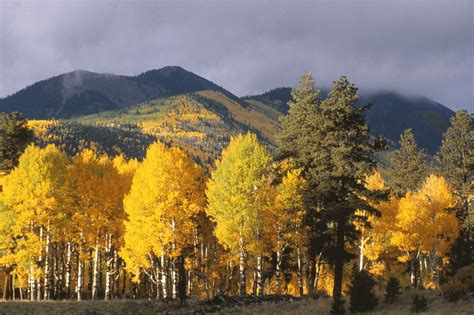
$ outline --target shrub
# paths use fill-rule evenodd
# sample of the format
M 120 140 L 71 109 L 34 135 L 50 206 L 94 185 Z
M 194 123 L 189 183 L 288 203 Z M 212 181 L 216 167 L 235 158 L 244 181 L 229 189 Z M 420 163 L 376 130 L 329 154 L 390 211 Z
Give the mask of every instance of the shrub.
M 421 312 L 426 311 L 427 307 L 427 302 L 425 297 L 421 295 L 416 294 L 414 298 L 411 310 L 413 312 Z
M 471 295 L 474 291 L 474 264 L 469 265 L 460 269 L 456 272 L 455 276 L 448 280 L 446 284 L 442 286 L 442 290 L 443 294 L 449 301 L 454 302 L 458 300 L 463 297 Z
M 331 309 L 330 314 L 334 315 L 338 315 L 345 314 L 345 310 L 344 306 L 345 302 L 343 299 L 339 298 L 334 298 L 333 301 Z
M 399 281 L 396 277 L 390 277 L 388 281 L 386 288 L 385 299 L 386 302 L 390 303 L 394 303 L 400 294 L 402 293 Z
M 363 270 L 362 271 L 354 273 L 351 284 L 349 288 L 350 300 L 350 308 L 351 312 L 361 312 L 373 310 L 377 304 L 378 300 L 373 290 L 376 283 L 374 279 L 370 275 L 367 271 Z

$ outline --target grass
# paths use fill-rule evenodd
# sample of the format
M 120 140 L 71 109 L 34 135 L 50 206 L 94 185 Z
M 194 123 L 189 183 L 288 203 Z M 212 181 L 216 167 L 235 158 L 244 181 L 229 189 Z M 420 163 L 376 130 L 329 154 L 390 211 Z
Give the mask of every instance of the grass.
M 189 300 L 186 308 L 180 308 L 177 301 L 166 303 L 154 300 L 113 300 L 108 302 L 102 301 L 84 301 L 80 302 L 74 301 L 11 302 L 0 303 L 0 314 L 40 314 L 90 314 L 136 314 L 202 314 L 208 312 L 200 300 Z M 422 294 L 427 298 L 428 308 L 424 314 L 474 314 L 474 300 L 462 300 L 456 303 L 450 303 L 441 297 L 437 291 L 406 291 L 395 304 L 388 304 L 381 300 L 378 306 L 371 314 L 390 315 L 411 314 L 410 308 L 415 294 Z M 317 299 L 307 297 L 293 302 L 268 302 L 252 305 L 226 307 L 215 313 L 217 314 L 328 314 L 331 306 L 331 299 L 322 297 Z M 346 310 L 348 306 L 346 301 Z

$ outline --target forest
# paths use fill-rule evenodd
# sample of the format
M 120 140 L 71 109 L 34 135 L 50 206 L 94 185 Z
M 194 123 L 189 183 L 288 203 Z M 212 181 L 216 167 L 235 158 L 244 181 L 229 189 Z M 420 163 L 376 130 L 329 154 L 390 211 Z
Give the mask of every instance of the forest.
M 281 128 L 277 130 L 275 145 L 271 148 L 254 133 L 234 133 L 214 162 L 209 152 L 200 159 L 177 143 L 155 141 L 151 136 L 113 132 L 106 128 L 90 130 L 99 137 L 127 142 L 116 147 L 82 147 L 77 140 L 71 148 L 48 135 L 45 141 L 35 141 L 31 124 L 20 113 L 2 114 L 0 118 L 0 291 L 3 301 L 149 299 L 166 300 L 212 299 L 218 296 L 257 296 L 331 297 L 331 313 L 372 311 L 379 302 L 395 303 L 403 291 L 422 290 L 438 292 L 449 302 L 472 298 L 474 291 L 473 237 L 474 155 L 474 120 L 464 109 L 456 112 L 437 152 L 432 156 L 418 146 L 411 128 L 400 134 L 399 145 L 387 152 L 387 139 L 372 136 L 364 115 L 371 105 L 357 106 L 358 89 L 343 76 L 334 82 L 329 93 L 323 98 L 310 73 L 300 77 L 299 86 L 292 90 L 288 113 L 280 118 Z M 415 295 L 414 311 L 426 310 L 425 296 Z M 56 134 L 64 134 L 64 128 L 75 130 L 76 125 L 68 123 Z M 383 162 L 374 158 L 382 152 L 388 157 Z

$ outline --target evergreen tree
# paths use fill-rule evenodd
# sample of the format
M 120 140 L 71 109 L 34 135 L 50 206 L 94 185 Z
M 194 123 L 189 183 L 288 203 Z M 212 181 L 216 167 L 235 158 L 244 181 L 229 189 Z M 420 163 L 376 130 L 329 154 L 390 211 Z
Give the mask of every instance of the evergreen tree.
M 390 277 L 387 283 L 385 297 L 386 302 L 390 303 L 394 303 L 400 294 L 402 293 L 401 290 L 400 284 L 398 279 L 394 277 Z
M 10 114 L 0 113 L 0 173 L 3 172 L 7 173 L 16 166 L 17 166 L 19 158 L 27 146 L 32 141 L 33 133 L 27 126 L 27 121 L 22 114 L 15 112 Z
M 318 219 L 335 227 L 335 240 L 336 246 L 334 254 L 335 269 L 333 295 L 336 300 L 340 298 L 342 288 L 343 268 L 344 261 L 348 256 L 344 248 L 345 237 L 351 234 L 349 230 L 355 231 L 350 219 L 357 209 L 365 208 L 369 212 L 376 212 L 368 203 L 364 196 L 371 192 L 364 185 L 366 175 L 372 173 L 376 165 L 373 159 L 373 153 L 382 148 L 384 143 L 378 139 L 372 141 L 369 135 L 369 128 L 365 121 L 364 115 L 369 106 L 357 107 L 356 103 L 358 99 L 357 88 L 344 77 L 335 82 L 327 98 L 321 102 L 319 91 L 314 88 L 314 81 L 311 75 L 307 74 L 301 78 L 299 87 L 292 92 L 294 101 L 290 103 L 289 115 L 282 119 L 283 130 L 279 140 L 279 151 L 280 157 L 293 157 L 297 167 L 303 169 L 303 176 L 308 184 L 306 197 L 307 207 L 311 210 L 309 216 L 314 218 L 322 214 Z
M 351 284 L 349 288 L 350 302 L 350 312 L 363 312 L 373 310 L 377 304 L 378 300 L 373 290 L 376 283 L 374 279 L 370 275 L 367 271 L 363 270 L 354 272 Z
M 426 154 L 424 150 L 418 148 L 415 139 L 412 129 L 407 129 L 401 134 L 399 143 L 400 145 L 399 149 L 391 153 L 388 158 L 390 169 L 390 179 L 389 183 L 392 189 L 393 194 L 399 197 L 403 196 L 408 191 L 414 191 L 418 189 L 426 174 L 426 166 L 425 164 Z
M 458 200 L 457 214 L 461 222 L 461 228 L 460 235 L 453 246 L 450 255 L 451 272 L 453 273 L 458 269 L 471 264 L 473 260 L 472 254 L 474 245 L 472 219 L 474 215 L 472 201 L 473 188 L 472 184 L 474 179 L 474 125 L 472 117 L 464 109 L 457 112 L 451 119 L 451 126 L 444 135 L 443 141 L 437 156 L 441 166 L 441 170 L 444 176 L 451 186 Z

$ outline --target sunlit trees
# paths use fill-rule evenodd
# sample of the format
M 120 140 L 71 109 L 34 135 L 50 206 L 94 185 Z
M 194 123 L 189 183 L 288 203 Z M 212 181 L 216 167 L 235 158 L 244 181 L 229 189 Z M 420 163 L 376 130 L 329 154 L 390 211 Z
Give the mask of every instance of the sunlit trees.
M 263 206 L 258 199 L 258 192 L 270 170 L 271 157 L 265 148 L 258 141 L 254 134 L 233 136 L 228 146 L 222 153 L 222 159 L 216 163 L 216 168 L 211 174 L 211 178 L 208 183 L 206 194 L 208 199 L 207 213 L 216 221 L 215 233 L 219 241 L 227 248 L 239 256 L 240 284 L 240 295 L 246 295 L 246 260 L 250 246 L 259 249 L 259 244 L 262 240 L 263 225 L 267 223 L 263 215 Z M 261 266 L 256 267 L 261 270 Z M 262 255 L 258 252 L 257 256 Z
M 8 175 L 2 179 L 3 190 L 1 196 L 2 201 L 11 211 L 9 217 L 12 221 L 9 236 L 15 248 L 1 259 L 8 259 L 12 263 L 24 267 L 28 266 L 28 272 L 30 299 L 41 298 L 41 288 L 44 284 L 43 290 L 45 298 L 50 298 L 52 287 L 52 272 L 53 264 L 51 260 L 51 243 L 56 229 L 61 229 L 65 219 L 63 210 L 64 205 L 67 159 L 64 153 L 60 152 L 55 146 L 49 145 L 44 149 L 34 146 L 29 146 L 19 160 L 19 165 Z
M 438 272 L 440 257 L 443 257 L 457 236 L 458 230 L 458 222 L 455 214 L 448 210 L 455 205 L 455 200 L 450 188 L 443 177 L 434 175 L 430 175 L 426 180 L 421 188 L 415 192 L 408 192 L 405 197 L 400 200 L 399 212 L 396 217 L 396 229 L 392 236 L 392 241 L 405 255 L 402 259 L 410 261 L 412 273 L 411 282 L 413 286 L 417 286 L 415 276 L 413 273 L 415 269 L 414 265 L 422 253 L 428 255 L 430 262 L 433 275 L 432 279 L 435 285 L 439 285 L 439 277 Z
M 69 173 L 70 177 L 71 207 L 74 211 L 73 217 L 77 223 L 79 238 L 79 242 L 84 242 L 92 245 L 94 252 L 91 298 L 96 299 L 99 283 L 99 261 L 102 249 L 104 250 L 107 267 L 107 278 L 106 283 L 110 282 L 110 264 L 117 244 L 118 238 L 121 234 L 123 222 L 125 217 L 122 204 L 123 197 L 128 189 L 111 160 L 105 156 L 98 156 L 93 150 L 84 150 L 73 158 Z M 78 288 L 78 298 L 80 292 Z
M 176 297 L 178 286 L 186 280 L 178 276 L 178 264 L 183 264 L 187 249 L 192 248 L 194 235 L 196 229 L 195 218 L 203 209 L 205 203 L 204 194 L 204 172 L 185 152 L 178 148 L 168 148 L 163 144 L 158 142 L 151 145 L 147 152 L 146 157 L 136 171 L 130 193 L 124 199 L 125 210 L 128 216 L 125 226 L 124 245 L 121 254 L 126 263 L 127 269 L 133 273 L 138 280 L 142 272 L 146 273 L 157 286 L 157 295 L 162 297 L 163 295 Z
M 273 250 L 276 254 L 275 283 L 275 292 L 280 294 L 283 256 L 285 249 L 292 248 L 296 253 L 298 276 L 298 280 L 300 295 L 303 294 L 303 287 L 302 256 L 308 245 L 308 228 L 303 221 L 306 213 L 303 198 L 303 194 L 306 187 L 306 181 L 302 178 L 300 169 L 294 169 L 290 161 L 284 161 L 279 166 L 278 170 L 280 174 L 277 174 L 281 179 L 279 183 L 270 187 L 270 193 L 263 189 L 270 201 L 266 208 L 269 232 Z
M 387 219 L 387 213 L 381 213 L 380 209 L 384 208 L 382 204 L 377 199 L 374 203 L 369 200 L 373 207 L 377 208 L 379 216 L 374 215 L 374 214 L 363 209 L 357 209 L 355 213 L 354 225 L 359 234 L 359 238 L 357 244 L 359 251 L 359 272 L 364 269 L 364 256 L 370 256 L 371 260 L 376 260 L 379 252 L 383 250 L 383 246 L 379 240 L 380 236 L 383 232 L 381 221 Z M 383 192 L 385 185 L 383 178 L 379 172 L 375 172 L 371 175 L 366 177 L 365 182 L 366 189 L 376 192 Z M 371 247 L 366 245 L 371 244 Z

